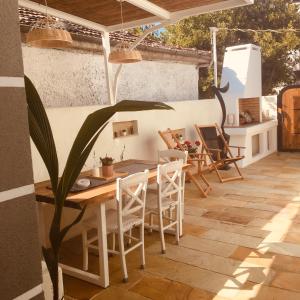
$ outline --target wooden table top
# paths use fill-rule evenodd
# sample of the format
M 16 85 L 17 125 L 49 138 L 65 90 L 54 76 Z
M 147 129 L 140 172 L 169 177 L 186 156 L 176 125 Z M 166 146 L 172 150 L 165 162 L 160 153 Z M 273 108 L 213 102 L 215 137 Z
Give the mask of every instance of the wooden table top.
M 82 205 L 106 202 L 110 200 L 115 197 L 116 187 L 116 180 L 115 182 L 110 183 L 83 191 L 79 192 L 73 192 L 69 194 L 66 201 L 65 206 L 70 207 L 77 208 Z M 46 181 L 35 184 L 35 191 L 36 197 L 38 201 L 43 202 L 53 203 L 53 195 L 52 191 L 49 187 L 50 185 L 50 181 Z M 128 160 L 114 164 L 115 169 L 136 164 L 153 164 L 157 165 L 157 162 L 142 160 L 130 159 L 132 160 Z M 157 175 L 157 168 L 149 170 L 149 182 L 154 183 Z M 82 173 L 83 176 L 87 176 L 91 175 L 91 171 L 87 171 Z M 183 168 L 185 171 L 191 165 L 187 164 Z

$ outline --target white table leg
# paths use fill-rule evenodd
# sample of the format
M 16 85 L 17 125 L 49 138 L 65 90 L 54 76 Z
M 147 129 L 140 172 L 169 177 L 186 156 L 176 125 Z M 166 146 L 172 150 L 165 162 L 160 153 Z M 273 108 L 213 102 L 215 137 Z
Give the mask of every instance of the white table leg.
M 64 273 L 69 275 L 105 288 L 109 286 L 109 276 L 108 261 L 107 242 L 106 219 L 105 203 L 101 203 L 96 206 L 97 211 L 98 235 L 98 242 L 99 264 L 99 275 L 94 274 L 74 267 L 63 264 L 60 265 Z
M 107 287 L 109 284 L 109 273 L 108 262 L 107 241 L 106 219 L 105 204 L 106 203 L 100 203 L 98 207 L 97 206 L 98 234 L 98 241 L 99 263 L 100 285 L 103 287 Z

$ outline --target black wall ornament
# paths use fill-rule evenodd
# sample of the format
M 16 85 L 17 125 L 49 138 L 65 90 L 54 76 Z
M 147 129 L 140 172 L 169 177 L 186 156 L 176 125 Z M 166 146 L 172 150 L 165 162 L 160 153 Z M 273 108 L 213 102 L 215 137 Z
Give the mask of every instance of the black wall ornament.
M 221 93 L 226 93 L 229 89 L 230 86 L 229 81 L 224 87 L 220 88 L 217 87 L 213 85 L 212 88 L 213 93 L 214 93 L 218 100 L 221 106 L 222 112 L 222 120 L 221 125 L 222 133 L 225 135 L 224 125 L 226 120 L 226 115 L 227 115 L 225 103 Z
M 222 116 L 221 129 L 224 137 L 229 145 L 230 137 L 229 135 L 225 133 L 224 124 L 225 126 L 226 117 L 227 115 L 226 108 L 224 100 L 222 96 L 222 93 L 226 93 L 229 89 L 230 85 L 229 82 L 223 87 L 221 87 L 219 88 L 213 85 L 212 88 L 213 93 L 214 93 L 218 100 L 220 104 L 222 111 Z M 221 138 L 219 138 L 218 141 L 220 149 L 223 149 L 221 156 L 222 158 L 226 158 L 227 156 L 225 151 L 224 150 L 224 144 Z

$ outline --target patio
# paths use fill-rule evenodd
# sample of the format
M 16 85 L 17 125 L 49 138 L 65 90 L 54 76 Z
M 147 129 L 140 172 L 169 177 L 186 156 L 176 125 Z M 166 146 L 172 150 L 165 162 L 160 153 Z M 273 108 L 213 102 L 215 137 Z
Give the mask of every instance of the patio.
M 277 96 L 269 96 L 274 106 L 270 116 L 262 90 L 261 48 L 253 44 L 227 47 L 220 83 L 218 88 L 216 43 L 212 43 L 212 51 L 168 45 L 147 35 L 189 17 L 253 4 L 255 0 L 90 0 L 72 0 L 65 2 L 54 0 L 12 0 L 0 2 L 0 101 L 0 209 L 0 266 L 0 298 L 4 300 L 50 299 L 81 300 L 185 300 L 207 299 L 224 300 L 293 300 L 300 299 L 300 171 L 299 152 L 277 152 Z M 44 29 L 63 32 L 70 47 L 38 47 L 27 39 L 30 33 Z M 199 100 L 199 69 L 214 66 L 215 98 Z M 298 140 L 298 106 L 295 96 L 289 113 L 294 117 L 290 137 L 291 143 Z M 127 30 L 149 24 L 139 36 Z M 210 35 L 212 42 L 216 37 L 216 28 L 211 28 Z M 49 26 L 49 19 L 55 26 L 51 29 L 38 26 Z M 125 65 L 127 57 L 136 64 Z
M 160 254 L 159 234 L 146 234 L 146 268 L 142 272 L 138 267 L 138 252 L 128 254 L 129 282 L 125 284 L 121 282 L 122 278 L 118 256 L 109 258 L 111 285 L 105 290 L 68 276 L 64 276 L 65 291 L 66 295 L 76 299 L 108 300 L 113 299 L 217 299 L 237 299 L 241 300 L 252 299 L 290 299 L 299 299 L 300 295 L 300 241 L 299 237 L 300 223 L 299 211 L 300 203 L 298 180 L 300 172 L 299 154 L 282 153 L 272 155 L 244 169 L 245 179 L 238 184 L 234 182 L 223 184 L 219 183 L 215 174 L 210 174 L 208 178 L 214 187 L 208 199 L 199 199 L 197 191 L 192 184 L 187 184 L 186 189 L 184 225 L 184 234 L 180 241 L 179 247 L 174 244 L 174 237 L 168 235 L 167 252 L 164 256 Z M 63 258 L 79 266 L 82 264 L 81 240 L 74 238 L 63 245 Z M 91 254 L 91 268 L 97 273 L 97 257 Z

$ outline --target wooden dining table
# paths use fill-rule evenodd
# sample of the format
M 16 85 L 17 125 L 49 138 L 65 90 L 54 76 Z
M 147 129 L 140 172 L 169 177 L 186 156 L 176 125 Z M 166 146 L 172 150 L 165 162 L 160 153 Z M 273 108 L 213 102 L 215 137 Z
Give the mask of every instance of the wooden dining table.
M 99 270 L 99 275 L 71 266 L 61 263 L 60 266 L 65 274 L 69 275 L 105 288 L 109 286 L 109 271 L 108 262 L 107 241 L 106 218 L 106 203 L 115 198 L 116 188 L 116 179 L 105 184 L 81 191 L 77 192 L 73 192 L 69 194 L 65 202 L 65 206 L 70 208 L 77 209 L 86 205 L 93 205 L 97 216 L 97 222 L 98 226 L 97 230 L 98 240 Z M 148 181 L 150 184 L 156 182 L 158 162 L 143 160 L 130 159 L 114 164 L 114 170 L 118 173 L 126 173 L 128 175 L 148 169 L 149 173 Z M 35 184 L 35 192 L 37 201 L 53 204 L 54 200 L 53 194 L 50 185 L 50 181 L 46 181 Z M 90 171 L 82 173 L 80 177 L 89 177 L 93 173 Z M 186 164 L 183 168 L 184 172 L 188 169 L 190 165 Z

